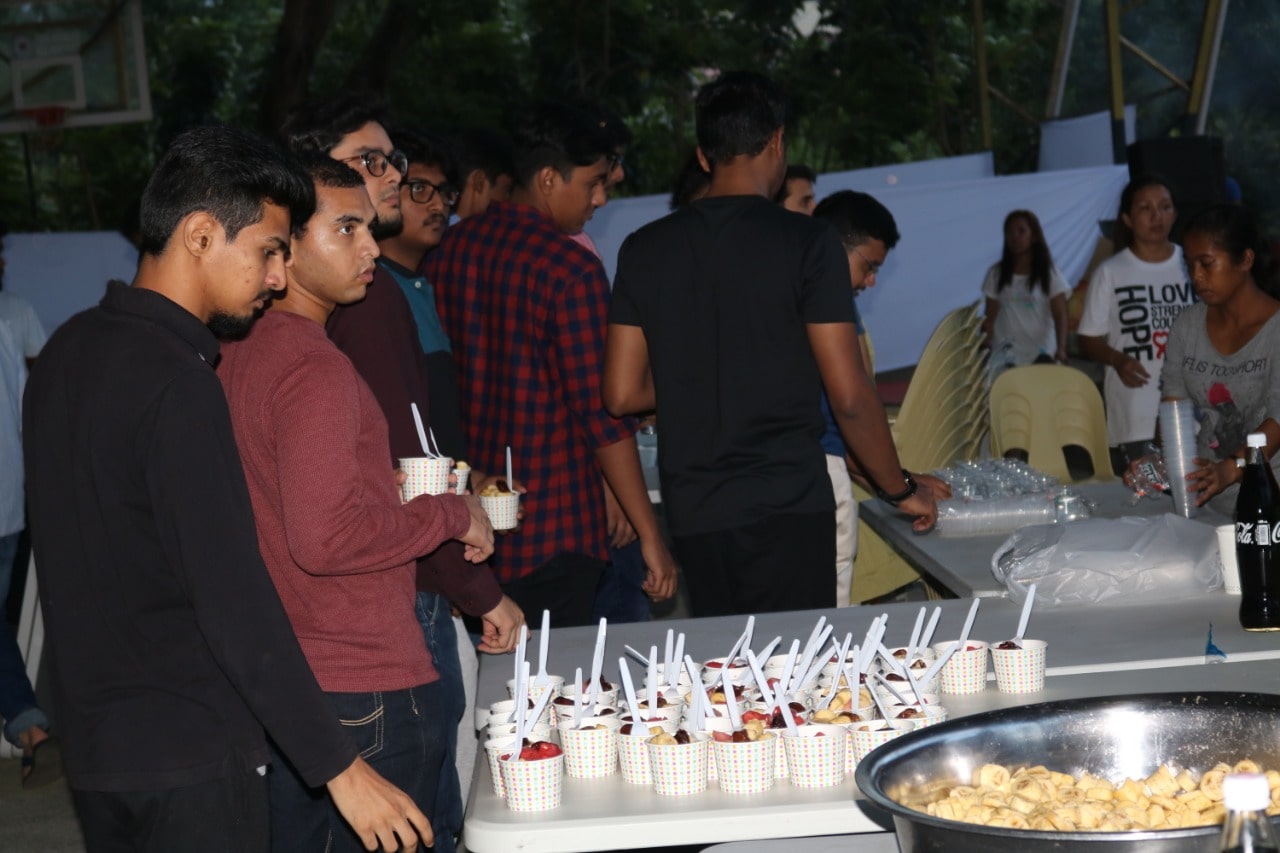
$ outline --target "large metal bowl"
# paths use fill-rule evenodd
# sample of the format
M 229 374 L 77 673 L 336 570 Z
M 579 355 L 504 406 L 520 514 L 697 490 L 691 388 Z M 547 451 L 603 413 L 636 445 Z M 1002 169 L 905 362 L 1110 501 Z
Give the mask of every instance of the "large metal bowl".
M 1120 832 L 1052 832 L 995 828 L 937 818 L 899 805 L 885 793 L 903 784 L 918 785 L 942 779 L 968 785 L 974 770 L 987 762 L 1015 767 L 1042 764 L 1054 770 L 1076 774 L 1085 771 L 1116 781 L 1145 778 L 1165 762 L 1200 772 L 1221 761 L 1232 763 L 1249 757 L 1267 769 L 1280 769 L 1280 695 L 1232 693 L 1185 693 L 1070 700 L 1000 710 L 961 718 L 913 732 L 874 750 L 857 765 L 856 782 L 866 796 L 892 814 L 902 853 L 984 853 L 1058 851 L 1169 853 L 1217 853 L 1221 828 Z

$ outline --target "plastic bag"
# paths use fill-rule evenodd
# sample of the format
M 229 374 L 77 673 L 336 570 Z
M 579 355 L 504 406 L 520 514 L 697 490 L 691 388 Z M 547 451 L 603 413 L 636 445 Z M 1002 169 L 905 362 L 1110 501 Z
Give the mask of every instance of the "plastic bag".
M 997 549 L 992 558 L 992 570 L 996 579 L 1007 586 L 1013 601 L 1025 601 L 1027 587 L 1033 582 L 1038 585 L 1036 606 L 1065 607 L 1091 604 L 1149 602 L 1192 597 L 1223 586 L 1214 527 L 1169 513 L 1156 517 L 1129 517 L 1117 519 L 1091 519 L 1066 524 L 1036 525 L 1019 530 Z

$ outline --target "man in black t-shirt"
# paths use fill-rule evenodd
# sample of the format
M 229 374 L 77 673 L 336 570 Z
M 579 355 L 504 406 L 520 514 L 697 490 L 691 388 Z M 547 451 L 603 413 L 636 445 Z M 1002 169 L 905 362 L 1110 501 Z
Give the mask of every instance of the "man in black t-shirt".
M 928 530 L 937 518 L 933 495 L 902 472 L 882 408 L 862 361 L 853 321 L 848 260 L 838 237 L 828 224 L 790 214 L 771 203 L 786 169 L 783 96 L 769 80 L 753 73 L 733 72 L 702 88 L 697 99 L 698 155 L 713 177 L 707 196 L 634 233 L 621 249 L 610 317 L 603 391 L 607 408 L 615 414 L 660 410 L 659 466 L 670 528 L 696 616 L 835 606 L 830 574 L 834 558 L 834 500 L 819 439 L 824 429 L 818 400 L 824 385 L 843 437 L 882 496 L 915 518 L 916 530 Z

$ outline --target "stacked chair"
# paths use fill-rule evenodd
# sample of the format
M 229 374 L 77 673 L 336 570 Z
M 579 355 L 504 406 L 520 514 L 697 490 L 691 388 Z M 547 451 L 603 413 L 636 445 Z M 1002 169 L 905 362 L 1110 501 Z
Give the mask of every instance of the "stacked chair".
M 992 385 L 990 396 L 990 431 L 992 456 L 1001 456 L 1012 449 L 1026 452 L 1028 464 L 1065 482 L 1079 479 L 1112 480 L 1103 400 L 1093 380 L 1080 370 L 1068 366 L 1047 364 L 1012 368 L 1002 373 Z M 1080 477 L 1081 465 L 1078 461 L 1075 472 L 1069 468 L 1067 454 L 1074 453 L 1077 460 L 1087 451 L 1092 476 Z
M 957 461 L 977 458 L 987 431 L 986 352 L 981 346 L 982 333 L 978 302 L 949 312 L 935 329 L 927 343 L 907 389 L 901 407 L 891 419 L 891 428 L 901 464 L 909 470 L 926 472 L 950 466 Z M 859 519 L 858 552 L 855 560 L 852 601 L 861 602 L 884 596 L 920 578 L 917 572 L 886 542 L 863 521 Z M 855 485 L 855 497 L 861 502 L 873 497 Z

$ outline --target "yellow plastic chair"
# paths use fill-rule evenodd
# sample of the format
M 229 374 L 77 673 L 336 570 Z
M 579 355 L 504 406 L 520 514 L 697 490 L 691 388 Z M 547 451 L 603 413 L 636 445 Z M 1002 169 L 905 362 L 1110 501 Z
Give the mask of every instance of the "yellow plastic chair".
M 1031 466 L 1067 481 L 1072 479 L 1063 450 L 1067 446 L 1079 446 L 1089 453 L 1094 473 L 1092 480 L 1112 480 L 1105 416 L 1102 398 L 1092 380 L 1078 369 L 1061 365 L 1032 365 L 1008 369 L 993 382 L 990 395 L 990 429 L 992 454 L 1000 457 L 1013 448 L 1025 451 Z

